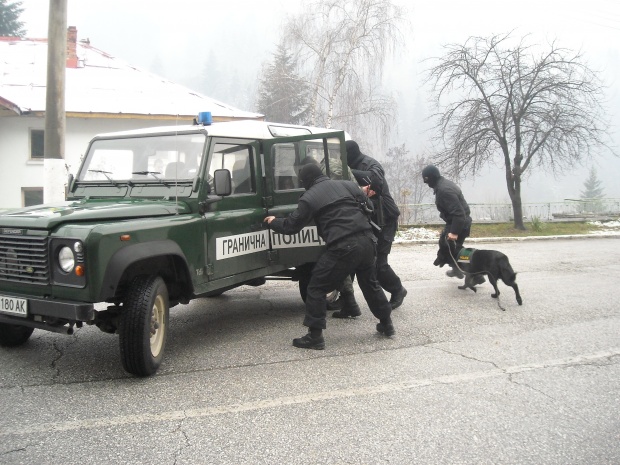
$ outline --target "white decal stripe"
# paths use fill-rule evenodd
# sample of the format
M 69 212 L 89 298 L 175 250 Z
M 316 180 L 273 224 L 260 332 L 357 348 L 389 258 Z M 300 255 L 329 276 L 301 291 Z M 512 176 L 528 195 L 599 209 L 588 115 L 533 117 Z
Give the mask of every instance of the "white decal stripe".
M 269 246 L 268 241 L 268 231 L 263 230 L 251 233 L 216 238 L 216 260 L 221 260 L 234 257 L 241 256 L 261 251 L 268 250 Z
M 302 229 L 299 233 L 292 235 L 279 234 L 271 230 L 271 239 L 272 249 L 277 249 L 292 248 L 314 246 L 320 246 L 324 245 L 324 241 L 319 236 L 316 226 L 310 226 Z

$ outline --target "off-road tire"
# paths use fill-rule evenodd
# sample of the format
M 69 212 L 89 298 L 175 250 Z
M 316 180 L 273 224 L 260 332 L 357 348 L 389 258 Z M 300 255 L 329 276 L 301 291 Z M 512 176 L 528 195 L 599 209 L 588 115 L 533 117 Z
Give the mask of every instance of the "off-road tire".
M 33 332 L 34 328 L 27 327 L 2 323 L 0 323 L 0 346 L 5 347 L 14 347 L 22 345 L 29 339 Z
M 119 336 L 121 359 L 124 369 L 129 373 L 139 376 L 149 376 L 156 372 L 162 361 L 167 338 L 169 319 L 169 297 L 167 288 L 163 279 L 158 276 L 137 276 L 131 284 L 120 317 Z

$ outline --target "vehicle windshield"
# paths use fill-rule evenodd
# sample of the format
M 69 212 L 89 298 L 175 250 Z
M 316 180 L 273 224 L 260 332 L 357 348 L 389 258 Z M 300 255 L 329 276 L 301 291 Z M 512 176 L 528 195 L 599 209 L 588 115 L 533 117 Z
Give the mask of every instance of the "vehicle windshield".
M 77 177 L 77 181 L 116 182 L 130 181 L 135 182 L 149 181 L 192 180 L 199 171 L 204 150 L 206 135 L 197 134 L 158 135 L 158 136 L 96 140 L 91 146 Z

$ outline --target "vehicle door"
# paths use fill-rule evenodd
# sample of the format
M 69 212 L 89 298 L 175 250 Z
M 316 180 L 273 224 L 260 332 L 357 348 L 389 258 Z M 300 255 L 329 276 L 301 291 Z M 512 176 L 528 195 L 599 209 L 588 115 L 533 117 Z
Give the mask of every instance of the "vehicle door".
M 212 183 L 214 171 L 218 169 L 227 169 L 231 172 L 232 194 L 213 203 L 205 214 L 207 275 L 209 281 L 228 278 L 232 278 L 231 284 L 241 282 L 252 277 L 251 271 L 268 266 L 268 232 L 263 226 L 265 211 L 263 204 L 263 186 L 259 181 L 262 171 L 259 155 L 259 143 L 255 141 L 239 140 L 223 138 L 212 138 L 209 145 L 207 173 L 207 182 Z
M 346 151 L 344 143 L 344 132 L 336 131 L 326 134 L 318 134 L 292 137 L 263 141 L 263 148 L 265 171 L 265 181 L 269 195 L 266 200 L 269 215 L 285 216 L 296 208 L 299 198 L 305 191 L 299 180 L 299 170 L 301 165 L 310 162 L 320 164 L 325 173 L 330 174 L 330 165 L 335 165 L 344 161 L 346 167 Z M 270 246 L 273 251 L 277 251 L 277 261 L 290 267 L 302 263 L 316 261 L 321 251 L 320 247 L 324 244 L 317 232 L 315 224 L 311 223 L 296 235 L 283 235 L 270 231 Z

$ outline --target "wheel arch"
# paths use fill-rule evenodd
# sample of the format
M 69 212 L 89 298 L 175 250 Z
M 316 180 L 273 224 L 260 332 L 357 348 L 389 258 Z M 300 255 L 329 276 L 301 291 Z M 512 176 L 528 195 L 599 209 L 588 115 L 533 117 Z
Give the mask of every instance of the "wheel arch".
M 176 301 L 187 301 L 194 291 L 187 260 L 182 250 L 176 242 L 169 240 L 160 240 L 130 245 L 119 250 L 113 255 L 107 265 L 100 292 L 100 301 L 118 301 L 125 293 L 125 287 L 130 284 L 133 278 L 139 275 L 160 275 L 164 280 L 168 289 L 171 302 Z

